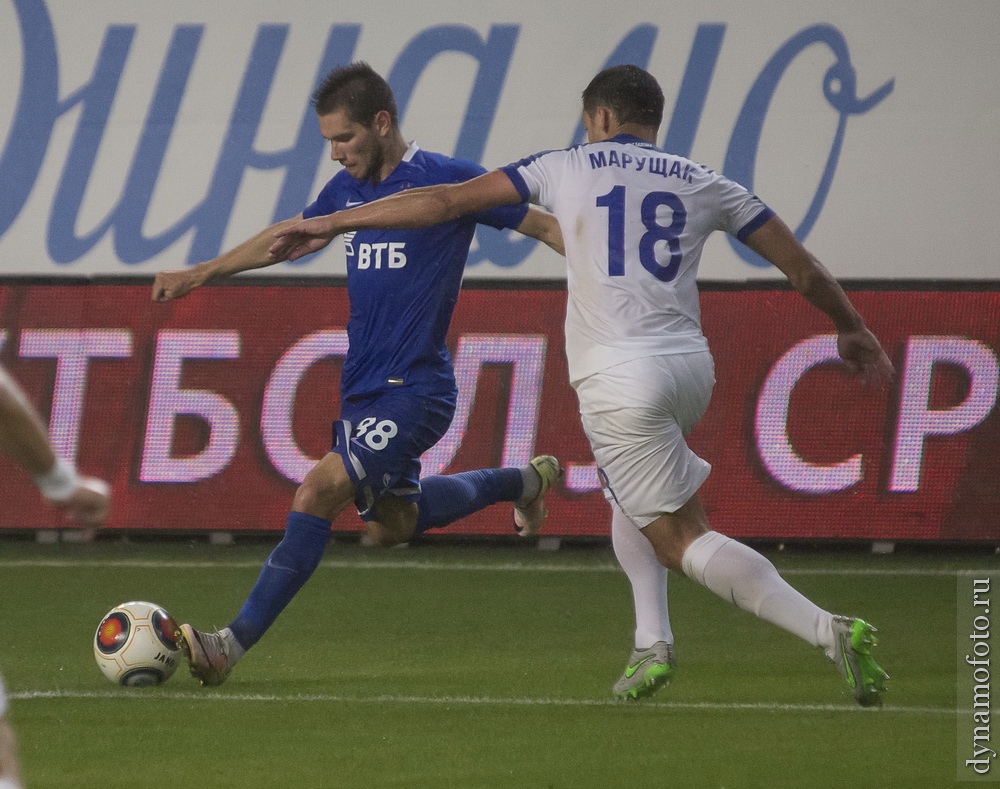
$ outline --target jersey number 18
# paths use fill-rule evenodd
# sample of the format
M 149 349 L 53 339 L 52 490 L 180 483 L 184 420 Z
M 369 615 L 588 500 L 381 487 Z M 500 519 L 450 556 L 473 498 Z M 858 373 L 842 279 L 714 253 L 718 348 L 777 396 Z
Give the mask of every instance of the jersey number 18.
M 643 267 L 661 281 L 668 282 L 676 277 L 682 257 L 679 238 L 686 224 L 686 211 L 683 203 L 676 194 L 669 192 L 649 192 L 642 201 L 640 209 L 641 220 L 646 230 L 639 242 L 639 258 Z M 625 276 L 625 221 L 626 187 L 618 184 L 608 193 L 597 198 L 596 206 L 608 208 L 608 276 Z M 666 265 L 661 265 L 656 257 L 655 247 L 658 241 L 665 241 L 671 257 Z M 661 225 L 658 220 L 658 210 L 662 205 L 671 208 L 673 219 L 669 225 Z

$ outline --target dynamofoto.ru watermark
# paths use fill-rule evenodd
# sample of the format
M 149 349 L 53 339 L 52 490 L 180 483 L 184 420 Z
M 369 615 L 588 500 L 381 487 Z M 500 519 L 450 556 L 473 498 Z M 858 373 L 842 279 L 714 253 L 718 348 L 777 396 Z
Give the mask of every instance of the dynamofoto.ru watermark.
M 998 752 L 991 745 L 991 680 L 990 633 L 991 629 L 990 606 L 991 578 L 960 579 L 958 600 L 960 653 L 965 653 L 960 659 L 958 687 L 958 702 L 960 709 L 958 732 L 959 777 L 967 780 L 976 778 L 997 777 L 996 773 L 990 774 Z M 971 700 L 971 719 L 965 711 Z M 968 642 L 961 636 L 968 632 Z

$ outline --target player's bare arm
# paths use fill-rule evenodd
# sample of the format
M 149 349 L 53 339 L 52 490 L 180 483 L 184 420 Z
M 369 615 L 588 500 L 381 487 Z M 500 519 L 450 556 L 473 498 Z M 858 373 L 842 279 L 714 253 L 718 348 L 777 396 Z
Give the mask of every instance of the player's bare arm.
M 560 226 L 555 216 L 542 209 L 529 205 L 527 214 L 521 224 L 516 228 L 517 232 L 536 239 L 544 243 L 560 255 L 565 256 L 565 250 Z
M 535 239 L 545 244 L 562 256 L 566 256 L 561 229 L 555 216 L 547 211 L 537 206 L 529 205 L 527 213 L 521 223 L 515 230 L 521 234 Z M 434 189 L 438 187 L 420 187 L 409 192 L 411 193 Z
M 829 317 L 838 331 L 838 351 L 851 373 L 861 376 L 867 385 L 884 386 L 893 379 L 893 367 L 879 341 L 866 326 L 863 319 L 829 271 L 797 240 L 792 232 L 780 218 L 775 215 L 746 238 L 748 246 L 781 270 L 800 294 Z
M 500 171 L 493 171 L 462 183 L 435 186 L 410 190 L 354 208 L 304 220 L 274 232 L 275 241 L 270 248 L 270 254 L 274 261 L 285 260 L 293 261 L 325 247 L 333 238 L 342 233 L 370 229 L 410 229 L 430 226 L 450 221 L 465 214 L 521 202 L 521 197 L 508 177 Z
M 294 225 L 303 218 L 300 214 L 295 217 L 272 225 L 236 247 L 214 259 L 200 263 L 190 268 L 160 271 L 156 276 L 153 287 L 152 296 L 153 301 L 162 302 L 181 298 L 212 279 L 235 274 L 244 271 L 268 266 L 281 261 L 268 255 L 268 249 L 273 242 L 275 232 L 280 229 Z
M 57 458 L 48 440 L 48 433 L 37 412 L 24 393 L 14 380 L 4 369 L 0 367 L 0 453 L 7 456 L 32 476 L 42 475 L 56 464 Z
M 99 526 L 106 520 L 110 505 L 110 490 L 105 481 L 78 475 L 72 464 L 57 457 L 49 439 L 47 430 L 36 410 L 22 390 L 8 373 L 0 366 L 0 452 L 30 474 L 47 502 L 62 511 L 69 522 L 88 528 Z

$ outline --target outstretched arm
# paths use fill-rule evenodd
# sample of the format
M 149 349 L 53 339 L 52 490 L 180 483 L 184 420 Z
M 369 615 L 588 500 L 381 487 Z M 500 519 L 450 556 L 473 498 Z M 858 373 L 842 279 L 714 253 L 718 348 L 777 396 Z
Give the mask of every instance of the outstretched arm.
M 108 485 L 101 480 L 78 476 L 73 465 L 57 457 L 52 447 L 42 420 L 21 389 L 9 374 L 0 366 L 0 451 L 31 475 L 43 496 L 49 503 L 63 511 L 69 520 L 81 526 L 90 527 L 98 526 L 107 518 L 110 502 Z
M 839 354 L 852 374 L 861 376 L 867 385 L 885 386 L 893 379 L 893 367 L 879 341 L 866 326 L 862 318 L 832 275 L 797 239 L 785 223 L 775 215 L 747 237 L 747 245 L 778 268 L 804 298 L 827 315 L 837 329 Z
M 268 249 L 273 242 L 275 231 L 294 225 L 303 218 L 300 214 L 294 218 L 280 222 L 267 228 L 238 246 L 214 259 L 200 263 L 190 268 L 162 271 L 157 274 L 153 285 L 152 300 L 159 302 L 180 298 L 214 278 L 236 274 L 242 271 L 265 267 L 281 261 L 268 255 Z
M 278 230 L 274 234 L 276 239 L 269 249 L 272 260 L 295 260 L 325 247 L 333 238 L 342 233 L 370 229 L 408 229 L 426 227 L 450 221 L 460 216 L 498 206 L 519 203 L 522 198 L 508 177 L 502 171 L 493 171 L 462 183 L 435 186 L 405 191 L 358 207 L 308 219 Z

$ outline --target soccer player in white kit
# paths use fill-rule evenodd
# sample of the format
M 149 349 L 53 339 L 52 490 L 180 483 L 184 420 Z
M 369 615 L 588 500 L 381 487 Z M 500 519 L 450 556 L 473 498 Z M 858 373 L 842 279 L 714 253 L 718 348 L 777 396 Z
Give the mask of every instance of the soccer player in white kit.
M 611 508 L 614 550 L 632 585 L 637 619 L 634 648 L 614 693 L 623 700 L 641 698 L 671 681 L 675 659 L 666 599 L 667 569 L 681 572 L 736 605 L 824 649 L 863 706 L 880 705 L 887 675 L 871 657 L 875 628 L 861 619 L 834 615 L 818 607 L 782 580 L 771 562 L 751 548 L 711 530 L 697 492 L 711 468 L 688 447 L 684 439 L 706 410 L 714 382 L 713 361 L 701 329 L 696 274 L 703 243 L 715 229 L 734 235 L 781 270 L 804 297 L 831 319 L 838 333 L 838 350 L 849 371 L 878 386 L 890 382 L 893 372 L 889 358 L 832 276 L 795 238 L 785 223 L 747 189 L 685 158 L 674 156 L 654 146 L 664 104 L 661 88 L 649 73 L 635 66 L 617 66 L 598 73 L 583 93 L 583 119 L 589 143 L 562 150 L 544 152 L 467 182 L 400 194 L 362 207 L 315 218 L 279 231 L 271 255 L 294 260 L 326 245 L 336 234 L 370 228 L 406 228 L 433 224 L 472 211 L 528 199 L 556 214 L 563 232 L 568 269 L 567 352 L 571 381 Z

